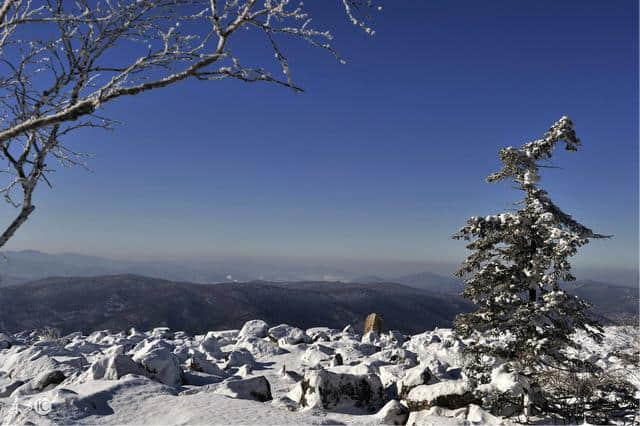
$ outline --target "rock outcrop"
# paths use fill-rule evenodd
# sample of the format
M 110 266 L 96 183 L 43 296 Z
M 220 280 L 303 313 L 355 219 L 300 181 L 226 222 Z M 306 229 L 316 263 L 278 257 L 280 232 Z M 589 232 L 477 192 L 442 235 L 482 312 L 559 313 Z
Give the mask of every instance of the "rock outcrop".
M 289 397 L 300 404 L 302 408 L 318 408 L 330 411 L 340 411 L 346 409 L 358 408 L 368 412 L 377 412 L 385 403 L 385 393 L 381 382 L 378 376 L 374 374 L 357 375 L 342 373 L 336 373 L 326 370 L 309 371 L 303 379 L 289 395 Z
M 418 411 L 430 408 L 435 406 L 453 409 L 464 407 L 476 401 L 469 381 L 462 380 L 453 380 L 427 385 L 420 385 L 413 388 L 409 391 L 405 399 L 404 399 L 411 411 Z
M 250 378 L 235 380 L 227 380 L 223 382 L 215 388 L 215 393 L 228 396 L 233 398 L 244 399 L 249 399 L 261 402 L 269 401 L 272 400 L 271 388 L 267 379 L 263 376 L 259 376 Z
M 371 313 L 366 319 L 364 325 L 363 336 L 370 332 L 376 332 L 379 336 L 382 332 L 383 322 L 382 315 L 375 313 Z
M 146 371 L 130 357 L 122 354 L 116 354 L 98 359 L 92 364 L 89 371 L 92 378 L 94 379 L 113 380 L 117 380 L 127 374 L 145 375 Z

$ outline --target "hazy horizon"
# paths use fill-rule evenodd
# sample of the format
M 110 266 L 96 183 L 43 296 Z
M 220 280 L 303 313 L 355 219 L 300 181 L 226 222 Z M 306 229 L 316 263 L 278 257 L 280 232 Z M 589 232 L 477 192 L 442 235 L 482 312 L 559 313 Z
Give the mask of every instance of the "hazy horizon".
M 23 252 L 33 252 L 56 256 L 85 256 L 125 263 L 158 265 L 166 263 L 168 270 L 175 266 L 187 269 L 191 268 L 197 271 L 216 272 L 223 276 L 228 274 L 234 278 L 237 273 L 241 280 L 261 279 L 258 270 L 270 274 L 266 279 L 274 279 L 279 274 L 278 280 L 286 280 L 287 275 L 292 280 L 299 280 L 302 273 L 307 273 L 309 279 L 323 279 L 329 281 L 351 280 L 362 277 L 376 277 L 391 279 L 426 272 L 452 278 L 460 263 L 424 260 L 376 259 L 349 259 L 345 258 L 259 255 L 204 255 L 193 257 L 141 257 L 137 258 L 102 255 L 98 253 L 53 252 L 31 249 L 18 250 L 20 251 L 8 250 L 0 251 L 0 255 Z M 592 280 L 633 287 L 638 283 L 638 269 L 618 267 L 594 266 L 577 262 L 574 267 L 574 273 L 578 280 Z

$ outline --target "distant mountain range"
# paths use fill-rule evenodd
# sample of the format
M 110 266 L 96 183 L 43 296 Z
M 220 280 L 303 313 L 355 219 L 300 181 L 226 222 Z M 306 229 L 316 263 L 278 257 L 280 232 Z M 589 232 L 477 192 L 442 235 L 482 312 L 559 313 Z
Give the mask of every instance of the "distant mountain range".
M 348 323 L 359 324 L 367 313 L 383 310 L 391 327 L 413 332 L 434 326 L 449 326 L 456 314 L 470 307 L 459 296 L 463 288 L 461 280 L 428 272 L 389 278 L 376 275 L 362 276 L 326 266 L 301 265 L 287 266 L 245 261 L 196 263 L 123 261 L 75 254 L 48 254 L 35 251 L 4 252 L 5 261 L 0 264 L 0 328 L 30 328 L 48 325 L 66 329 L 122 328 L 134 325 L 143 328 L 163 324 L 192 331 L 240 326 L 246 319 L 261 318 L 307 326 L 323 323 L 340 328 Z M 594 312 L 605 321 L 638 324 L 638 288 L 620 286 L 602 282 L 583 280 L 565 285 L 566 289 L 592 303 Z
M 413 274 L 390 279 L 374 276 L 364 276 L 353 279 L 354 282 L 369 283 L 387 283 L 391 282 L 401 284 L 420 289 L 431 291 L 438 293 L 451 294 L 460 294 L 463 289 L 462 281 L 453 277 L 448 277 L 429 272 L 420 272 L 422 273 Z
M 459 297 L 420 290 L 397 284 L 367 284 L 324 282 L 303 282 L 281 283 L 268 282 L 224 283 L 216 285 L 204 285 L 170 281 L 127 274 L 110 276 L 50 278 L 20 285 L 0 289 L 0 328 L 12 331 L 50 326 L 66 332 L 81 330 L 85 332 L 102 329 L 123 330 L 133 326 L 142 329 L 160 326 L 196 333 L 208 330 L 238 328 L 247 320 L 261 318 L 272 324 L 287 323 L 301 327 L 326 326 L 340 328 L 350 324 L 361 329 L 365 316 L 374 311 L 383 315 L 385 327 L 413 333 L 436 327 L 450 327 L 456 314 L 470 309 L 470 305 Z
M 567 283 L 563 286 L 567 291 L 578 296 L 591 304 L 595 313 L 604 317 L 616 323 L 634 325 L 638 326 L 639 314 L 639 291 L 638 287 L 633 288 L 629 287 L 619 286 L 607 283 L 588 280 L 583 280 L 571 283 Z
M 123 330 L 132 327 L 143 329 L 159 326 L 196 333 L 214 329 L 239 328 L 247 319 L 262 318 L 272 324 L 287 323 L 305 328 L 323 325 L 338 328 L 351 324 L 360 328 L 369 312 L 377 312 L 383 315 L 386 327 L 412 333 L 436 327 L 450 327 L 456 314 L 470 310 L 472 306 L 457 295 L 419 289 L 394 283 L 292 282 L 287 283 L 259 281 L 210 285 L 171 281 L 128 274 L 91 277 L 65 277 L 49 278 L 19 285 L 0 288 L 0 329 L 15 331 L 50 326 L 66 332 L 77 330 L 88 332 L 101 329 Z M 594 304 L 594 312 L 607 322 L 614 321 L 637 323 L 638 311 L 638 290 L 594 282 L 582 282 L 568 289 Z
M 5 259 L 0 264 L 0 287 L 21 283 L 54 276 L 96 276 L 128 273 L 175 281 L 186 281 L 195 283 L 244 282 L 255 280 L 278 281 L 343 281 L 367 283 L 377 280 L 381 282 L 401 282 L 403 279 L 396 279 L 398 267 L 388 269 L 383 275 L 388 278 L 366 277 L 371 279 L 360 279 L 361 271 L 374 271 L 387 268 L 373 263 L 354 266 L 328 265 L 320 261 L 297 261 L 292 259 L 272 258 L 257 259 L 244 257 L 232 257 L 195 261 L 178 260 L 158 261 L 135 261 L 121 260 L 70 253 L 50 254 L 32 250 L 6 251 L 0 254 Z M 452 279 L 435 274 L 430 274 L 436 288 L 438 282 L 448 282 Z
M 227 280 L 228 273 L 221 272 L 191 264 L 162 262 L 145 262 L 117 260 L 100 257 L 69 253 L 55 254 L 50 254 L 32 250 L 25 250 L 21 251 L 7 251 L 2 253 L 4 260 L 0 265 L 0 287 L 26 282 L 53 276 L 90 276 L 129 273 L 175 280 L 180 280 L 196 282 L 221 282 Z

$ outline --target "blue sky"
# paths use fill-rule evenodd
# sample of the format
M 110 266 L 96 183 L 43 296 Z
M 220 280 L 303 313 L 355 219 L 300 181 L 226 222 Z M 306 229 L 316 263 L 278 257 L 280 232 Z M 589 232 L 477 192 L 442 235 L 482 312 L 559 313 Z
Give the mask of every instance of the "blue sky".
M 65 168 L 52 176 L 55 189 L 41 188 L 37 194 L 37 212 L 5 248 L 79 252 L 120 257 L 149 258 L 227 255 L 267 255 L 324 258 L 419 260 L 456 263 L 465 257 L 464 244 L 449 238 L 471 216 L 504 211 L 520 196 L 507 184 L 486 184 L 483 178 L 499 168 L 497 149 L 538 138 L 561 115 L 570 115 L 584 144 L 578 153 L 560 153 L 553 163 L 561 168 L 544 170 L 542 183 L 560 206 L 597 232 L 616 235 L 613 240 L 592 242 L 576 260 L 583 265 L 638 268 L 638 6 L 636 1 L 406 1 L 386 2 L 375 23 L 376 35 L 370 38 L 349 25 L 336 2 L 306 2 L 314 10 L 316 21 L 335 31 L 337 48 L 349 62 L 342 66 L 325 53 L 300 44 L 286 44 L 295 78 L 307 91 L 300 95 L 278 87 L 231 82 L 189 82 L 161 91 L 115 102 L 103 112 L 123 122 L 114 132 L 79 133 L 68 141 L 74 148 L 93 153 L 89 171 Z M 256 61 L 265 59 L 261 45 L 236 45 L 237 55 Z

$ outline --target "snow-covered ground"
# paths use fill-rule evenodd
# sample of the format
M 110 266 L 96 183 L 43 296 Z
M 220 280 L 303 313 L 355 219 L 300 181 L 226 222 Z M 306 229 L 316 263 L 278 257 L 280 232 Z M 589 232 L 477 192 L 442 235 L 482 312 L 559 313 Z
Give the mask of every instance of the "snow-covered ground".
M 438 329 L 411 336 L 391 331 L 379 336 L 373 333 L 361 336 L 348 326 L 343 330 L 320 328 L 302 330 L 286 325 L 271 327 L 259 320 L 247 322 L 241 330 L 214 331 L 196 337 L 162 328 L 146 332 L 115 333 L 100 330 L 87 336 L 77 333 L 58 339 L 43 339 L 35 333 L 0 334 L 0 424 L 261 424 L 392 424 L 443 425 L 509 424 L 525 420 L 524 416 L 497 417 L 482 409 L 460 370 L 463 344 L 449 329 Z M 625 355 L 637 351 L 637 329 L 609 326 L 604 344 L 599 346 L 579 335 L 575 337 L 585 345 L 580 356 L 596 359 L 603 367 L 636 373 Z M 514 374 L 496 369 L 492 382 L 485 387 L 521 391 L 522 385 Z

